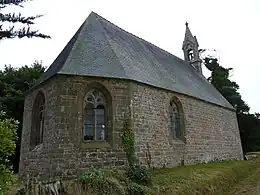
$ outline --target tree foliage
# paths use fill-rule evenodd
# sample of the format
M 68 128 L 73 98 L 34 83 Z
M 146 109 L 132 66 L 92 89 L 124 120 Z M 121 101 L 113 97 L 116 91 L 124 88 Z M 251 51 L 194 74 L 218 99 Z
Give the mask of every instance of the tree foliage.
M 4 192 L 7 187 L 13 182 L 14 178 L 9 168 L 8 157 L 9 157 L 15 153 L 15 149 L 16 145 L 15 143 L 16 137 L 16 133 L 18 126 L 18 121 L 12 120 L 14 119 L 6 118 L 5 112 L 1 111 L 0 112 L 0 194 Z
M 235 82 L 230 80 L 230 71 L 232 71 L 232 68 L 225 68 L 219 65 L 217 58 L 208 57 L 204 57 L 204 64 L 207 68 L 207 69 L 211 71 L 211 75 L 207 80 L 212 83 L 215 87 L 230 103 L 236 109 L 238 121 L 239 130 L 240 132 L 243 149 L 244 152 L 256 151 L 260 151 L 260 113 L 250 114 L 249 112 L 250 108 L 249 107 L 242 98 L 241 94 L 239 92 L 239 85 Z
M 25 66 L 19 68 L 15 68 L 10 65 L 9 66 L 5 66 L 4 70 L 0 71 L 0 108 L 6 112 L 6 117 L 13 118 L 19 122 L 17 133 L 18 138 L 16 144 L 17 145 L 15 154 L 10 159 L 13 164 L 13 168 L 16 173 L 18 171 L 18 167 L 20 151 L 21 132 L 22 128 L 22 124 L 24 104 L 24 93 L 35 84 L 35 82 L 45 70 L 41 63 L 36 61 L 30 66 L 25 65 Z
M 238 92 L 239 88 L 239 86 L 236 82 L 232 81 L 229 79 L 230 75 L 230 71 L 232 71 L 232 68 L 225 68 L 219 65 L 218 60 L 215 58 L 211 58 L 205 57 L 204 62 L 205 66 L 211 71 L 211 75 L 208 79 L 216 88 L 230 103 L 237 111 L 237 113 L 248 113 L 249 111 L 249 107 L 242 98 L 240 93 Z
M 31 30 L 30 26 L 34 24 L 35 19 L 42 17 L 42 15 L 40 15 L 25 17 L 20 14 L 12 13 L 3 13 L 4 8 L 5 8 L 12 5 L 23 7 L 23 4 L 28 0 L 0 0 L 0 40 L 6 38 L 14 38 L 16 37 L 21 38 L 26 37 L 30 38 L 35 37 L 46 38 L 50 38 L 50 36 L 41 33 L 37 30 Z M 17 30 L 15 30 L 15 23 L 19 23 L 25 25 L 27 25 L 27 27 L 23 27 Z M 3 24 L 5 23 L 14 23 L 8 28 L 4 28 Z
M 258 116 L 260 115 L 257 113 L 253 114 L 238 114 L 238 120 L 239 128 L 241 136 L 242 141 L 242 145 L 245 152 L 251 152 L 260 151 L 260 119 Z

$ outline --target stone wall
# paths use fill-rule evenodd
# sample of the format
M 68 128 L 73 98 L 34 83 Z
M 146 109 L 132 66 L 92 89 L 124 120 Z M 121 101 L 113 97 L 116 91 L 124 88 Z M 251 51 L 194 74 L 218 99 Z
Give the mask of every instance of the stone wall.
M 149 145 L 153 166 L 162 167 L 170 167 L 178 165 L 182 163 L 189 164 L 209 161 L 214 160 L 243 159 L 241 144 L 236 115 L 235 112 L 191 97 L 159 89 L 135 82 L 132 86 L 133 98 L 132 96 L 133 120 L 133 127 L 137 134 L 137 142 L 139 155 L 141 162 L 145 163 L 146 159 L 145 154 L 148 152 L 147 145 Z M 170 101 L 173 97 L 177 97 L 182 105 L 184 114 L 185 136 L 186 142 L 176 139 L 172 139 L 169 135 L 168 123 L 169 121 L 169 109 Z
M 49 154 L 52 152 L 52 146 L 55 142 L 55 139 L 53 137 L 55 127 L 56 129 L 55 122 L 55 117 L 58 110 L 56 105 L 59 98 L 56 95 L 56 91 L 58 90 L 57 79 L 58 78 L 54 78 L 51 82 L 47 82 L 39 88 L 27 94 L 25 98 L 23 118 L 23 124 L 21 150 L 19 169 L 19 172 L 22 174 L 36 175 L 43 172 L 49 172 L 50 158 Z M 32 151 L 30 144 L 30 136 L 32 121 L 32 111 L 34 100 L 36 96 L 39 91 L 43 92 L 45 96 L 45 110 L 46 108 L 45 117 L 45 129 L 43 133 L 44 140 L 44 144 L 39 145 Z
M 153 166 L 161 167 L 165 166 L 170 167 L 176 166 L 182 163 L 188 164 L 207 161 L 217 159 L 242 159 L 242 152 L 240 138 L 237 125 L 237 121 L 235 112 L 206 102 L 189 97 L 135 82 L 116 79 L 106 79 L 91 77 L 81 77 L 58 75 L 42 84 L 31 92 L 27 94 L 25 101 L 21 151 L 20 172 L 21 175 L 29 175 L 43 179 L 55 176 L 68 176 L 91 166 L 122 166 L 126 164 L 125 154 L 122 149 L 121 140 L 121 132 L 124 120 L 131 118 L 131 124 L 136 134 L 136 151 L 141 163 L 146 163 L 146 155 L 149 147 Z M 111 109 L 112 113 L 111 122 L 109 125 L 110 135 L 110 139 L 105 147 L 98 148 L 92 147 L 83 141 L 83 98 L 94 83 L 100 83 L 111 97 Z M 45 125 L 42 144 L 31 150 L 29 146 L 30 140 L 32 106 L 35 98 L 39 90 L 43 91 L 46 100 L 45 121 Z M 186 141 L 174 140 L 169 136 L 168 124 L 169 118 L 169 102 L 173 96 L 177 96 L 183 106 Z
M 107 79 L 95 78 L 64 76 L 56 76 L 28 94 L 25 99 L 24 118 L 23 125 L 20 170 L 20 174 L 24 175 L 28 174 L 34 177 L 47 178 L 55 175 L 59 176 L 63 175 L 67 176 L 74 175 L 76 171 L 87 168 L 91 166 L 120 166 L 126 163 L 124 151 L 122 152 L 120 132 L 122 129 L 124 119 L 128 118 L 129 110 L 129 98 L 128 82 L 124 81 Z M 89 84 L 97 82 L 101 84 L 107 89 L 111 96 L 112 102 L 113 122 L 109 125 L 113 132 L 110 137 L 112 138 L 106 147 L 98 148 L 91 148 L 91 145 L 83 143 L 83 123 L 82 119 L 83 113 L 83 99 L 89 89 Z M 33 102 L 36 95 L 40 89 L 44 92 L 46 101 L 45 120 L 45 125 L 43 139 L 43 144 L 32 150 L 29 149 L 30 134 L 31 126 L 31 115 Z

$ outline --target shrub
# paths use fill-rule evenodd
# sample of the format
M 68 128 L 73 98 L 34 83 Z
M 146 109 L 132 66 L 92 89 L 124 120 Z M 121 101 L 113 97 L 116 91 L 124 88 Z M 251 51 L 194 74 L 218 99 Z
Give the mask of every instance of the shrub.
M 136 183 L 129 183 L 127 186 L 128 195 L 145 195 L 149 194 L 149 189 L 144 186 L 140 185 L 139 185 Z
M 8 158 L 9 157 L 14 154 L 16 145 L 15 146 L 16 133 L 18 122 L 12 119 L 6 118 L 6 116 L 4 112 L 0 111 L 0 194 L 1 194 L 8 189 L 7 188 L 11 186 L 15 179 L 15 178 L 10 170 Z
M 134 165 L 134 166 L 128 168 L 127 173 L 127 177 L 131 180 L 139 184 L 146 185 L 152 184 L 151 183 L 151 175 L 150 171 L 146 167 L 138 165 Z
M 83 173 L 78 176 L 78 180 L 80 183 L 84 191 L 92 191 L 93 193 L 100 194 L 113 194 L 118 195 L 125 194 L 123 188 L 117 180 L 111 176 L 105 174 L 105 172 L 101 169 L 96 169 L 92 168 L 87 171 Z

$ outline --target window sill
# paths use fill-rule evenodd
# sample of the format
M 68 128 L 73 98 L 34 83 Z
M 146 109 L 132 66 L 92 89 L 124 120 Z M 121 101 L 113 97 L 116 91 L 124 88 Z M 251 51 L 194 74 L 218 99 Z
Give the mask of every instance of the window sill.
M 107 148 L 111 148 L 111 147 L 108 142 L 104 141 L 82 141 L 80 145 L 81 148 L 85 149 L 89 148 L 90 149 Z
M 184 138 L 171 138 L 173 139 L 169 139 L 169 141 L 171 145 L 179 144 L 183 145 L 181 144 L 186 144 L 186 139 Z
M 31 151 L 33 152 L 37 152 L 42 150 L 43 144 L 44 143 L 41 143 L 35 146 L 31 147 Z

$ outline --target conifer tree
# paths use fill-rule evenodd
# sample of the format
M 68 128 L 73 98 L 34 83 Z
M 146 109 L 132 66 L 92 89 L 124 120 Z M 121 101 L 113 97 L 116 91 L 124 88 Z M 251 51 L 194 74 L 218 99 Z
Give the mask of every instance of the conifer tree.
M 0 0 L 0 40 L 8 38 L 10 39 L 15 38 L 21 38 L 26 37 L 30 38 L 34 37 L 45 38 L 50 38 L 50 36 L 41 33 L 37 30 L 31 30 L 31 25 L 35 24 L 34 20 L 43 16 L 41 15 L 31 16 L 25 17 L 23 16 L 19 13 L 3 13 L 4 8 L 11 5 L 23 7 L 23 5 L 27 0 Z M 15 29 L 15 24 L 16 24 L 19 23 L 24 25 L 26 26 L 18 29 Z M 9 24 L 7 23 L 11 23 L 11 27 L 4 27 L 4 24 Z

